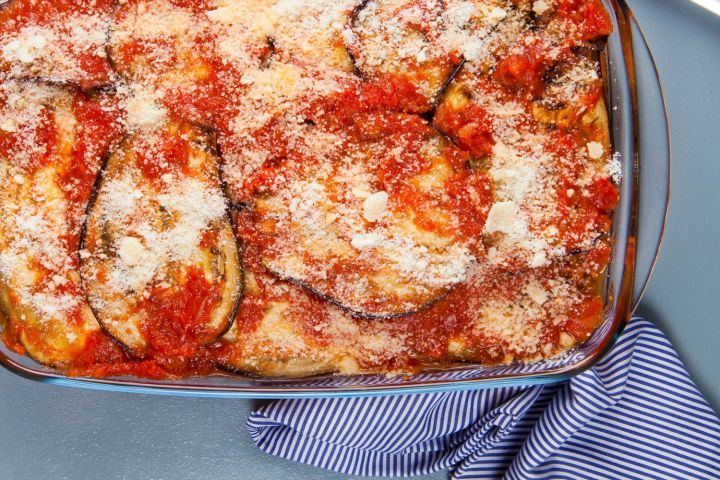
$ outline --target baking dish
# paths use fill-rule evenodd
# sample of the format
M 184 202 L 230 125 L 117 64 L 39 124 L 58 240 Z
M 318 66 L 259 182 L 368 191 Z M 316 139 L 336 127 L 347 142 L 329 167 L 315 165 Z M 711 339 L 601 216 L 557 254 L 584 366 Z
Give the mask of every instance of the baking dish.
M 603 58 L 614 148 L 623 165 L 624 177 L 621 187 L 621 201 L 614 215 L 613 231 L 615 242 L 612 260 L 607 272 L 604 290 L 604 322 L 589 340 L 561 358 L 534 364 L 489 367 L 469 364 L 429 371 L 409 377 L 391 377 L 375 375 L 347 376 L 325 376 L 302 380 L 272 380 L 220 374 L 207 377 L 157 381 L 125 377 L 101 379 L 69 378 L 10 351 L 3 345 L 0 349 L 0 362 L 15 373 L 43 382 L 85 388 L 185 396 L 277 398 L 336 396 L 357 396 L 486 388 L 507 385 L 533 384 L 563 380 L 586 369 L 602 356 L 627 320 L 649 277 L 662 235 L 667 204 L 669 173 L 669 143 L 662 94 L 652 60 L 639 30 L 627 6 L 622 1 L 606 0 L 613 21 L 614 31 L 608 41 Z M 646 153 L 645 146 L 663 150 Z

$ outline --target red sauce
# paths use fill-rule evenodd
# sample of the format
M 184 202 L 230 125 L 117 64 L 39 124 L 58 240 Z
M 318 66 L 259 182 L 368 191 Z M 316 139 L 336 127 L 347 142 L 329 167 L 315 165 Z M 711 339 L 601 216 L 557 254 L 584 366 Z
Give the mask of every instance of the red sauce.
M 201 346 L 209 340 L 207 326 L 213 306 L 217 304 L 220 297 L 220 286 L 211 283 L 199 267 L 192 267 L 187 272 L 187 278 L 180 288 L 172 288 L 155 287 L 151 289 L 150 297 L 139 305 L 139 308 L 145 310 L 150 320 L 142 326 L 144 337 L 149 340 L 152 357 L 165 364 L 172 370 L 176 369 L 174 362 L 184 362 L 184 358 L 192 358 Z
M 219 294 L 217 287 L 210 285 L 201 272 L 190 270 L 186 284 L 182 289 L 171 292 L 157 289 L 154 294 L 142 307 L 151 312 L 155 320 L 144 325 L 144 333 L 151 343 L 151 353 L 143 360 L 132 358 L 125 349 L 113 341 L 101 330 L 88 335 L 82 350 L 77 354 L 67 373 L 72 376 L 83 376 L 102 377 L 122 375 L 134 375 L 146 378 L 160 379 L 192 375 L 207 375 L 215 371 L 212 355 L 218 350 L 217 345 L 206 347 L 207 337 L 201 325 L 206 321 L 212 304 L 216 301 Z
M 71 250 L 76 250 L 79 244 L 80 222 L 84 219 L 80 213 L 85 210 L 102 163 L 109 153 L 110 148 L 119 138 L 121 133 L 120 126 L 116 116 L 102 108 L 98 102 L 89 98 L 82 94 L 77 94 L 73 99 L 72 112 L 79 121 L 68 164 L 64 165 L 61 174 L 56 179 L 56 183 L 65 193 L 69 203 L 66 213 L 68 223 L 71 227 L 71 236 L 68 243 Z
M 465 148 L 476 157 L 480 158 L 490 155 L 495 142 L 492 132 L 492 120 L 486 109 L 482 105 L 471 104 L 462 109 L 452 109 L 446 104 L 442 104 L 437 110 L 434 122 L 437 127 L 443 131 L 452 133 L 453 137 L 461 148 Z
M 602 318 L 601 316 L 603 304 L 599 297 L 589 297 L 578 305 L 571 314 L 569 319 L 564 326 L 564 330 L 572 335 L 576 340 L 581 341 L 586 340 L 598 326 Z
M 91 88 L 108 84 L 112 76 L 112 69 L 106 57 L 99 55 L 92 49 L 78 48 L 72 49 L 68 43 L 64 42 L 63 37 L 71 32 L 64 27 L 68 18 L 81 14 L 98 16 L 108 18 L 113 10 L 116 0 L 95 0 L 91 2 L 83 0 L 58 0 L 48 1 L 26 0 L 12 0 L 0 8 L 0 35 L 15 34 L 28 26 L 36 26 L 52 28 L 60 33 L 57 47 L 61 50 L 68 59 L 79 67 L 79 72 L 72 72 L 70 77 L 61 76 L 61 80 L 72 82 L 79 85 L 83 88 Z M 6 68 L 0 60 L 0 68 Z
M 72 376 L 81 376 L 104 377 L 122 375 L 136 375 L 146 378 L 159 379 L 168 377 L 168 371 L 155 361 L 151 360 L 145 361 L 135 361 L 129 357 L 124 349 L 113 341 L 103 331 L 96 331 L 88 336 L 84 348 L 75 360 L 73 365 L 67 373 Z
M 602 36 L 610 35 L 612 28 L 612 24 L 608 13 L 600 0 L 559 0 L 557 7 L 557 15 L 562 18 L 569 20 L 578 27 L 579 35 L 579 40 L 592 40 Z
M 387 75 L 374 79 L 370 82 L 363 85 L 362 99 L 362 103 L 366 108 L 385 109 L 396 111 L 402 111 L 410 113 L 421 112 L 427 111 L 430 107 L 428 101 L 418 90 L 417 85 L 417 81 L 408 76 L 394 75 Z
M 3 25 L 9 23 L 11 26 L 13 22 L 6 22 L 11 18 L 24 25 L 32 22 L 33 25 L 42 24 L 46 24 L 52 21 L 57 21 L 58 17 L 68 18 L 70 14 L 83 14 L 88 15 L 100 12 L 111 12 L 115 4 L 115 0 L 94 0 L 91 2 L 84 0 L 55 0 L 51 2 L 39 2 L 35 0 L 12 0 L 8 5 L 3 7 L 0 16 Z
M 471 172 L 467 178 L 462 178 L 466 175 L 457 174 L 447 182 L 447 193 L 451 199 L 460 220 L 459 229 L 464 235 L 478 237 L 481 233 L 481 226 L 484 226 L 493 200 L 492 183 L 487 174 L 482 172 Z
M 154 134 L 162 137 L 159 142 L 153 137 L 146 146 L 142 137 L 136 139 L 136 144 L 131 147 L 135 157 L 136 164 L 146 178 L 154 182 L 159 182 L 162 176 L 166 174 L 180 173 L 187 174 L 189 170 L 190 151 L 188 141 L 180 135 L 173 135 L 162 132 Z
M 619 199 L 619 193 L 616 186 L 611 181 L 606 178 L 598 178 L 593 182 L 589 188 L 592 202 L 601 213 L 611 213 L 615 208 Z
M 546 65 L 542 56 L 536 55 L 534 51 L 530 51 L 522 54 L 512 54 L 505 57 L 499 61 L 493 75 L 496 81 L 510 89 L 536 96 L 540 94 L 544 88 L 543 75 Z
M 28 173 L 32 173 L 47 165 L 57 150 L 58 134 L 53 112 L 48 107 L 43 107 L 39 113 L 36 127 L 31 129 L 26 125 L 18 127 L 21 133 L 0 131 L 0 151 L 7 159 L 22 159 L 22 167 Z M 28 139 L 33 138 L 33 148 L 29 150 Z

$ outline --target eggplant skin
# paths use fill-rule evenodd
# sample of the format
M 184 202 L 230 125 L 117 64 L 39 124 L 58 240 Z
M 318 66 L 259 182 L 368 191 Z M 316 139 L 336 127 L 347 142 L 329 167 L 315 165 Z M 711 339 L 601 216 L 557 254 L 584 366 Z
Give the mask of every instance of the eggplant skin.
M 273 357 L 269 356 L 265 358 L 251 359 L 237 358 L 239 363 L 225 362 L 217 362 L 216 365 L 220 368 L 234 374 L 260 378 L 272 378 L 277 380 L 288 379 L 299 379 L 327 374 L 338 373 L 338 368 L 332 363 L 319 362 L 311 359 L 297 358 L 280 360 Z
M 273 271 L 272 265 L 265 265 L 268 270 L 276 276 L 293 284 L 306 289 L 314 295 L 335 306 L 354 317 L 369 319 L 383 320 L 387 320 L 405 317 L 417 314 L 431 307 L 446 298 L 452 291 L 453 287 L 448 288 L 433 298 L 409 310 L 405 309 L 401 311 L 393 313 L 381 312 L 383 313 L 375 313 L 366 309 L 359 308 L 348 305 L 337 299 L 324 293 L 320 290 L 305 282 L 299 279 L 290 277 L 283 277 L 282 273 L 278 271 Z
M 64 279 L 65 284 L 76 287 L 77 291 L 73 296 L 77 304 L 68 311 L 52 311 L 52 307 L 35 306 L 25 298 L 36 285 L 36 279 L 41 279 L 48 273 L 37 268 L 31 263 L 24 263 L 16 270 L 23 273 L 9 277 L 0 276 L 0 317 L 5 318 L 1 323 L 6 332 L 5 338 L 18 342 L 29 356 L 39 363 L 58 368 L 65 368 L 73 365 L 84 350 L 89 336 L 98 331 L 99 327 L 93 313 L 78 288 L 80 281 L 77 271 L 70 271 L 53 275 Z M 1 240 L 6 231 L 0 225 L 0 250 L 6 252 Z
M 337 345 L 319 345 L 298 326 L 296 317 L 304 312 L 297 302 L 302 302 L 302 290 L 299 299 L 294 301 L 289 298 L 270 299 L 263 296 L 257 297 L 250 293 L 251 301 L 261 304 L 263 309 L 262 317 L 254 330 L 250 332 L 240 332 L 238 323 L 234 324 L 222 339 L 223 352 L 215 357 L 215 362 L 218 367 L 231 372 L 263 377 L 282 378 L 297 378 L 334 373 L 346 370 L 349 363 L 355 366 L 355 362 L 343 361 L 345 355 Z M 237 322 L 244 322 L 241 311 Z
M 197 347 L 211 342 L 229 329 L 241 296 L 242 274 L 239 251 L 222 191 L 216 158 L 208 136 L 198 127 L 182 122 L 171 123 L 152 131 L 142 131 L 126 138 L 107 161 L 90 207 L 82 238 L 80 271 L 89 302 L 104 330 L 137 357 L 164 355 L 187 344 Z M 159 174 L 155 168 L 175 167 L 174 162 L 184 165 Z M 170 154 L 155 154 L 154 148 L 162 151 L 172 145 Z M 184 356 L 187 351 L 176 350 L 175 355 Z

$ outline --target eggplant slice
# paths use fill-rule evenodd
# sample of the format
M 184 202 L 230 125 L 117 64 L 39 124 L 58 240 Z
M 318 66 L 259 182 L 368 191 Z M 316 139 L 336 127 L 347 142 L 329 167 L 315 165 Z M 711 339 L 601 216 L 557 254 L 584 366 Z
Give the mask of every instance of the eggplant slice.
M 115 77 L 105 52 L 110 23 L 115 0 L 77 0 L 61 2 L 26 0 L 11 0 L 0 4 L 0 70 L 10 78 L 42 80 L 63 84 L 68 83 L 90 88 L 109 85 Z
M 423 120 L 414 115 L 385 113 L 381 114 L 358 114 L 341 127 L 314 126 L 305 139 L 321 139 L 335 146 L 309 157 L 302 143 L 299 154 L 291 151 L 278 168 L 283 172 L 270 184 L 259 187 L 255 203 L 256 219 L 264 236 L 262 258 L 265 266 L 280 277 L 308 288 L 358 316 L 376 318 L 405 316 L 435 302 L 465 278 L 468 269 L 482 251 L 479 238 L 491 195 L 489 181 L 484 174 L 469 169 L 466 154 L 456 149 Z
M 349 39 L 348 46 L 358 69 L 368 81 L 410 86 L 414 93 L 425 100 L 410 109 L 413 114 L 430 110 L 447 79 L 452 73 L 459 60 L 449 55 L 441 46 L 437 35 L 442 27 L 444 4 L 442 0 L 436 0 L 422 3 L 411 0 L 369 0 L 357 9 L 352 25 L 352 35 Z
M 109 158 L 88 215 L 81 252 L 81 273 L 89 301 L 104 329 L 135 355 L 169 359 L 185 356 L 196 348 L 212 341 L 228 329 L 241 293 L 242 274 L 239 255 L 218 173 L 217 156 L 213 154 L 208 136 L 198 128 L 186 123 L 169 122 L 166 126 L 129 136 Z
M 297 285 L 278 279 L 260 265 L 258 248 L 250 245 L 243 251 L 243 264 L 245 268 L 244 295 L 233 326 L 221 339 L 214 358 L 217 365 L 227 370 L 266 377 L 296 378 L 327 373 L 355 374 L 386 370 L 388 361 L 399 367 L 408 363 L 413 356 L 413 348 L 406 338 L 404 327 L 395 320 L 372 320 L 353 318 L 348 313 Z M 248 217 L 246 224 L 252 229 L 256 228 Z M 240 215 L 251 216 L 251 211 L 242 211 Z
M 492 44 L 507 35 L 505 24 L 509 27 L 522 23 L 524 17 L 510 0 L 433 0 L 425 2 L 417 2 L 413 0 L 368 0 L 357 9 L 352 24 L 352 34 L 346 36 L 347 45 L 358 69 L 369 82 L 394 85 L 396 92 L 413 92 L 414 96 L 419 96 L 423 101 L 406 101 L 405 111 L 412 113 L 423 113 L 433 109 L 446 86 L 461 62 L 469 60 L 475 62 L 481 61 Z
M 353 12 L 360 2 L 359 0 L 337 0 L 333 2 L 318 2 L 314 0 L 301 0 L 292 2 L 275 1 L 265 14 L 273 20 L 271 33 L 278 61 L 304 64 L 317 68 L 324 68 L 352 72 L 355 67 L 343 39 L 344 32 L 348 29 Z
M 4 317 L 5 338 L 18 342 L 31 357 L 41 363 L 62 368 L 72 365 L 83 353 L 90 337 L 99 331 L 99 327 L 81 289 L 77 256 L 80 232 L 93 181 L 100 169 L 111 140 L 119 131 L 111 118 L 106 117 L 98 104 L 81 93 L 51 85 L 7 80 L 0 85 L 0 180 L 3 185 L 0 194 L 0 317 Z
M 218 138 L 223 160 L 223 178 L 227 184 L 229 196 L 235 204 L 246 204 L 252 201 L 252 184 L 257 174 L 290 156 L 326 149 L 334 149 L 338 146 L 327 143 L 335 140 L 336 136 L 324 136 L 314 126 L 315 117 L 313 110 L 321 109 L 334 96 L 344 99 L 342 93 L 355 92 L 361 88 L 361 83 L 354 73 L 332 68 L 320 68 L 275 60 L 267 68 L 249 71 L 244 78 L 249 84 L 244 94 L 233 100 L 229 109 L 231 113 L 226 120 L 220 123 L 218 130 Z
M 338 371 L 338 365 L 342 364 L 340 353 L 317 342 L 317 338 L 306 334 L 299 323 L 306 311 L 301 308 L 314 301 L 299 287 L 273 279 L 268 273 L 246 271 L 246 279 L 243 300 L 234 323 L 221 340 L 222 348 L 215 361 L 220 366 L 228 370 L 270 377 L 302 377 Z M 330 312 L 331 307 L 326 304 L 320 310 L 323 316 Z M 352 360 L 345 360 L 351 364 Z

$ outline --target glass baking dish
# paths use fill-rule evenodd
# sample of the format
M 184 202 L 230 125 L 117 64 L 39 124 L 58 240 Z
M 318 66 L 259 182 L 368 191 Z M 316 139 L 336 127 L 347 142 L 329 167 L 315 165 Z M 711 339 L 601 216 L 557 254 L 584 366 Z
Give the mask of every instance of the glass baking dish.
M 68 377 L 55 370 L 39 365 L 29 358 L 16 354 L 0 343 L 0 363 L 12 372 L 34 380 L 57 385 L 101 390 L 182 396 L 231 398 L 294 398 L 385 395 L 491 388 L 501 386 L 538 384 L 562 381 L 592 366 L 612 344 L 632 313 L 651 274 L 662 238 L 669 196 L 670 164 L 669 130 L 662 91 L 653 60 L 634 17 L 623 0 L 604 0 L 615 26 L 602 56 L 614 149 L 620 156 L 623 166 L 620 203 L 614 215 L 615 246 L 604 286 L 604 321 L 590 339 L 560 358 L 538 363 L 506 366 L 488 366 L 463 364 L 410 376 L 359 375 L 347 376 L 328 375 L 300 380 L 263 379 L 227 374 L 162 381 L 125 377 L 99 379 Z

